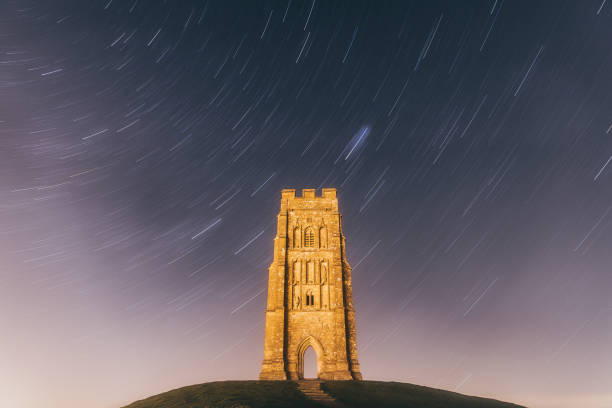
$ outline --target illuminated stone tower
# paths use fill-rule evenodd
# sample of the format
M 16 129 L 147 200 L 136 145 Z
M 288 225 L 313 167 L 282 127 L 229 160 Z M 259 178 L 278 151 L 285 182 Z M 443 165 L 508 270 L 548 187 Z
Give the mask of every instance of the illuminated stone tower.
M 323 188 L 321 197 L 315 197 L 315 189 L 303 189 L 301 197 L 296 197 L 294 189 L 282 189 L 277 232 L 274 242 L 274 259 L 269 269 L 268 294 L 266 314 L 264 356 L 260 380 L 294 380 L 303 378 L 304 352 L 311 346 L 317 354 L 317 376 L 322 379 L 337 380 L 362 379 L 357 354 L 355 319 L 352 296 L 351 269 L 345 257 L 345 240 L 342 231 L 335 188 Z

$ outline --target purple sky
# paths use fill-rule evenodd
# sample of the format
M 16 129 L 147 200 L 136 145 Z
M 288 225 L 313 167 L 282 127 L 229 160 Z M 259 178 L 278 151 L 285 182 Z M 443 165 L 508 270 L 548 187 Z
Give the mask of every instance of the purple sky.
M 263 356 L 265 288 L 282 188 L 337 187 L 353 280 L 360 364 L 365 379 L 403 381 L 517 402 L 538 408 L 562 407 L 604 408 L 612 406 L 612 50 L 612 3 L 600 0 L 573 2 L 496 1 L 476 2 L 260 2 L 38 1 L 6 0 L 0 6 L 0 406 L 20 408 L 111 408 L 182 385 L 228 379 L 256 379 Z

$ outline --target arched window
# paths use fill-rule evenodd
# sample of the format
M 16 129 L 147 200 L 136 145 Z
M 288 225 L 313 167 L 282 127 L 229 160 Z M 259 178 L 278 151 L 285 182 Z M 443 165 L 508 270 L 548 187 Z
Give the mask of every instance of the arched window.
M 327 246 L 327 231 L 326 227 L 321 227 L 319 230 L 319 246 L 322 248 L 326 248 Z
M 305 230 L 304 237 L 304 247 L 314 247 L 315 245 L 314 234 L 311 228 L 309 227 Z

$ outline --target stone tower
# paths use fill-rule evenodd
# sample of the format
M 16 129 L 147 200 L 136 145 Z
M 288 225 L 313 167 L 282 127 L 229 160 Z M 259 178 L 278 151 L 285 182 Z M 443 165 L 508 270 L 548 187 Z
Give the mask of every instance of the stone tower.
M 317 372 L 319 378 L 333 380 L 362 379 L 357 355 L 355 320 L 352 297 L 351 269 L 345 257 L 345 239 L 342 233 L 341 220 L 335 188 L 323 188 L 321 197 L 315 196 L 315 189 L 303 189 L 301 197 L 297 197 L 293 189 L 282 189 L 277 232 L 274 242 L 274 259 L 269 269 L 268 296 L 266 314 L 264 355 L 260 380 L 295 380 L 303 378 L 304 353 L 309 346 L 317 353 Z

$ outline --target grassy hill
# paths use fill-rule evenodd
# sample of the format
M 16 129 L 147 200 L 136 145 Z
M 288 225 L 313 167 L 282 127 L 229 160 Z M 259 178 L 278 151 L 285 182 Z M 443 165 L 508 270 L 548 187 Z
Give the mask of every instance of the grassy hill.
M 223 381 L 187 386 L 134 402 L 124 408 L 203 408 L 207 407 L 232 408 L 275 408 L 288 407 L 321 408 L 322 406 L 308 399 L 298 390 L 296 382 L 284 381 Z M 347 407 L 366 408 L 520 408 L 519 405 L 483 398 L 470 396 L 432 388 L 403 383 L 370 381 L 324 381 L 321 386 L 327 392 Z

